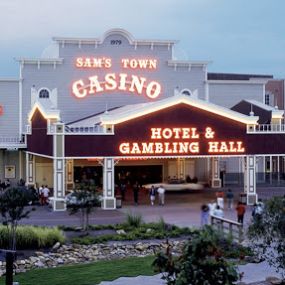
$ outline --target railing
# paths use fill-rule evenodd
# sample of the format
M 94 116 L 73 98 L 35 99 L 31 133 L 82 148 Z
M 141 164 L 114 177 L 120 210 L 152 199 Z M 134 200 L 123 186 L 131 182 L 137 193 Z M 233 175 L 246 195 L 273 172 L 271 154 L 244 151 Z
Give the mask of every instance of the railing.
M 215 216 L 211 216 L 211 225 L 219 231 L 223 232 L 223 233 L 228 235 L 238 242 L 240 243 L 242 242 L 244 237 L 243 230 L 243 225 L 240 223 L 234 221 L 219 217 Z
M 261 124 L 253 126 L 248 126 L 247 131 L 249 133 L 281 133 L 285 132 L 285 124 Z
M 65 134 L 97 134 L 112 133 L 113 130 L 111 129 L 106 129 L 102 126 L 98 125 L 96 125 L 92 127 L 73 127 L 65 126 Z M 56 125 L 52 124 L 49 124 L 47 127 L 47 133 L 50 134 L 56 134 Z M 26 125 L 26 132 L 27 134 L 31 134 L 31 125 Z
M 65 126 L 65 132 L 68 133 L 76 134 L 77 133 L 82 133 L 89 134 L 87 133 L 96 134 L 101 134 L 105 132 L 103 126 L 95 125 L 97 126 L 91 127 L 71 127 Z
M 0 137 L 0 145 L 6 147 L 12 146 L 10 147 L 19 146 L 24 146 L 26 144 L 24 135 L 22 138 L 16 137 Z

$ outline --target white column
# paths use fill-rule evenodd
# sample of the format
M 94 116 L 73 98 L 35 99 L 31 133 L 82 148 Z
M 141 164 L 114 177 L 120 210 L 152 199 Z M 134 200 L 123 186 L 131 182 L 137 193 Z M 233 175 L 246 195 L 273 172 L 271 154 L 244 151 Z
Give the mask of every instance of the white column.
M 280 157 L 278 154 L 277 159 L 277 179 L 279 183 L 280 180 Z
M 53 164 L 53 172 L 54 176 L 53 183 L 53 190 L 54 194 L 53 201 L 53 211 L 62 211 L 66 210 L 65 197 L 66 180 L 65 179 L 65 153 L 64 144 L 65 146 L 64 139 L 64 123 L 55 123 L 55 133 L 53 136 L 53 157 L 54 155 Z
M 252 205 L 257 202 L 256 185 L 256 157 L 253 155 L 249 156 L 246 156 L 244 160 L 244 186 L 244 191 L 247 195 L 247 203 L 248 205 Z
M 18 180 L 23 179 L 23 169 L 22 154 L 22 150 L 20 150 L 18 151 L 19 159 L 19 175 Z
M 35 185 L 35 156 L 26 152 L 26 182 L 27 186 L 34 185 Z
M 272 183 L 272 175 L 273 167 L 272 160 L 272 156 L 270 156 L 270 186 Z
M 103 199 L 102 208 L 106 210 L 112 210 L 116 208 L 116 200 L 114 196 L 115 192 L 114 177 L 114 159 L 112 158 L 104 158 L 103 163 Z
M 221 187 L 220 170 L 219 163 L 219 159 L 218 157 L 215 157 L 211 158 L 211 187 L 214 188 L 219 188 Z

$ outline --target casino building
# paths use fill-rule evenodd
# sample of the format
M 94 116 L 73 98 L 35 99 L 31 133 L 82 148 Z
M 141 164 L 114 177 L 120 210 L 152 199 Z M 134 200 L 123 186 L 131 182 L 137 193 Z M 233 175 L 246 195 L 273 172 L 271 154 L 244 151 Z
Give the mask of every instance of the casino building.
M 115 209 L 115 181 L 120 174 L 131 173 L 136 180 L 140 174 L 145 182 L 160 182 L 170 177 L 184 178 L 189 175 L 214 187 L 222 187 L 221 173 L 241 173 L 248 204 L 252 204 L 257 200 L 256 187 L 257 173 L 275 172 L 284 173 L 285 155 L 283 111 L 265 104 L 265 85 L 273 76 L 237 74 L 208 73 L 208 61 L 183 61 L 174 59 L 173 50 L 177 41 L 169 40 L 138 40 L 125 30 L 112 28 L 99 38 L 53 38 L 53 44 L 44 51 L 41 58 L 18 58 L 20 71 L 18 79 L 0 79 L 0 180 L 9 179 L 14 185 L 22 177 L 28 185 L 45 184 L 54 189 L 53 210 L 65 210 L 64 198 L 66 191 L 72 189 L 75 182 L 87 177 L 103 183 L 103 209 Z

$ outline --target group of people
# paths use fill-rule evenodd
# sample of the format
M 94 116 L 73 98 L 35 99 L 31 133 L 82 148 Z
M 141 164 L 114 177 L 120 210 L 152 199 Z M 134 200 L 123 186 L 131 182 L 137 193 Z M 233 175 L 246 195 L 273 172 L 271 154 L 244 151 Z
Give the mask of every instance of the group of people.
M 208 224 L 209 215 L 210 216 L 214 216 L 222 218 L 224 217 L 224 197 L 226 197 L 227 204 L 227 208 L 230 210 L 233 209 L 234 201 L 234 193 L 230 190 L 232 189 L 228 189 L 225 195 L 223 191 L 219 190 L 216 194 L 216 201 L 212 201 L 214 202 L 207 205 L 205 204 L 204 203 L 201 207 L 201 224 L 202 226 Z M 241 201 L 239 201 L 235 209 L 237 214 L 237 222 L 243 224 L 244 222 L 244 218 L 246 211 L 246 204 Z M 254 204 L 252 212 L 252 215 L 253 219 L 261 219 L 263 210 L 263 204 L 260 198 L 258 202 L 259 203 Z
M 157 189 L 152 185 L 149 192 L 151 205 L 154 206 L 156 198 L 156 194 L 158 194 L 158 203 L 160 206 L 164 206 L 165 202 L 165 190 L 161 184 Z
M 48 185 L 42 185 L 42 186 L 38 188 L 40 189 L 38 190 L 40 205 L 42 205 L 43 206 L 48 204 L 48 200 L 50 193 L 50 188 L 49 190 Z

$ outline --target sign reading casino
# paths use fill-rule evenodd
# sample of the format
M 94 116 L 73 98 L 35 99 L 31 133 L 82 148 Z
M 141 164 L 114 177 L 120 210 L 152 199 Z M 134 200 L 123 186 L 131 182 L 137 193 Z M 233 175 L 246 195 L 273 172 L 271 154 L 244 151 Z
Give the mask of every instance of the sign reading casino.
M 79 79 L 72 83 L 72 93 L 78 98 L 84 98 L 89 95 L 95 95 L 102 92 L 118 90 L 119 91 L 126 91 L 146 96 L 151 99 L 156 99 L 161 93 L 161 86 L 157 81 L 149 80 L 145 77 L 132 74 L 110 72 L 101 77 L 95 74 L 84 79 Z M 85 69 L 103 69 L 101 68 L 109 69 L 113 66 L 113 62 L 111 58 L 101 57 L 103 58 L 89 57 L 78 57 L 75 61 L 75 67 Z M 155 70 L 157 67 L 157 60 L 155 59 L 122 58 L 120 62 L 122 70 L 133 70 L 137 69 L 144 70 Z
M 203 133 L 203 137 L 198 131 L 197 128 L 191 127 L 184 127 L 182 128 L 151 128 L 150 131 L 151 135 L 150 137 L 152 141 L 146 142 L 124 142 L 120 144 L 119 149 L 120 153 L 126 155 L 130 155 L 165 154 L 183 155 L 200 154 L 200 140 L 202 136 L 207 142 L 207 153 L 213 153 L 236 154 L 245 152 L 242 141 L 237 141 L 233 140 L 229 141 L 219 141 L 215 140 L 215 133 L 211 127 L 207 127 Z

